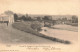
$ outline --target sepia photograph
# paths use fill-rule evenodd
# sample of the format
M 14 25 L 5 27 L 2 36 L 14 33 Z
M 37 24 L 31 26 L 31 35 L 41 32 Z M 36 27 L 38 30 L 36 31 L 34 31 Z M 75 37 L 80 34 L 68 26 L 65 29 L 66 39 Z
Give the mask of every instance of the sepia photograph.
M 80 11 L 79 4 L 79 0 L 60 0 L 62 1 L 58 0 L 33 0 L 35 1 L 31 0 L 0 0 L 0 45 L 1 47 L 0 52 L 26 52 L 27 50 L 38 50 L 42 49 L 46 51 L 47 49 L 47 52 L 49 51 L 54 52 L 52 51 L 57 52 L 68 52 L 66 51 L 71 52 L 71 51 L 73 52 L 77 51 L 77 52 L 79 51 L 75 48 L 78 48 L 79 36 L 78 31 L 79 33 L 79 9 Z M 20 48 L 23 49 L 24 47 L 24 50 L 20 50 Z M 58 50 L 59 51 L 54 51 L 54 50 Z M 44 45 L 46 46 L 41 46 Z M 35 47 L 37 48 L 32 48 Z M 15 44 L 15 48 L 14 46 Z M 31 51 L 27 51 L 29 52 Z M 39 52 L 41 52 L 40 50 Z M 48 48 L 45 48 L 46 47 Z
M 70 44 L 74 43 L 78 41 L 78 16 L 74 15 L 40 15 L 34 14 L 36 15 L 32 14 L 24 14 L 16 13 L 12 11 L 6 11 L 0 15 L 0 33 L 1 31 L 0 37 L 1 43 L 23 43 L 38 44 L 42 44 L 43 42 L 43 44 L 47 43 L 45 44 L 50 43 L 55 43 L 53 42 L 59 43 Z

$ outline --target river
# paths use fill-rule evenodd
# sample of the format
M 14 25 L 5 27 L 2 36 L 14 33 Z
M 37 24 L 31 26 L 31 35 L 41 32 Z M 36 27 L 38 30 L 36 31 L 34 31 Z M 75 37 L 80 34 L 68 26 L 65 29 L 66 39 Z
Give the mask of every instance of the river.
M 42 31 L 39 32 L 47 36 L 54 37 L 64 40 L 67 40 L 75 43 L 76 42 L 78 41 L 78 32 L 66 30 L 59 29 L 55 29 L 47 27 L 42 27 Z M 59 27 L 62 28 L 60 26 L 62 25 L 58 26 L 55 27 Z M 69 28 L 68 25 L 67 27 Z M 65 26 L 66 26 L 66 25 L 65 24 Z M 72 28 L 72 27 L 71 26 L 71 28 Z

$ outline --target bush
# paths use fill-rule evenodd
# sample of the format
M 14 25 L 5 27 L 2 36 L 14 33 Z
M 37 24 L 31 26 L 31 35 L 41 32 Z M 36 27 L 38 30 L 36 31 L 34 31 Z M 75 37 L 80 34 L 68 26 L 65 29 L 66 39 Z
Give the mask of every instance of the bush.
M 40 24 L 31 24 L 31 28 L 34 30 L 39 31 L 41 28 Z

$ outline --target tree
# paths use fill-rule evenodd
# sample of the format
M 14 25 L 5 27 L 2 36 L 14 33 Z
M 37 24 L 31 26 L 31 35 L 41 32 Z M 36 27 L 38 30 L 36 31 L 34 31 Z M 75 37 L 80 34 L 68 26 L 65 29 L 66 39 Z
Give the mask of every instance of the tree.
M 52 20 L 52 16 L 44 16 L 43 20 Z
M 15 12 L 14 17 L 14 21 L 17 21 L 18 20 L 18 16 Z
M 26 17 L 27 19 L 28 15 L 27 13 L 25 17 Z
M 5 11 L 4 13 L 8 15 L 12 15 L 15 14 L 11 11 Z
M 62 18 L 62 21 L 66 21 L 67 20 L 66 16 L 65 18 Z
M 41 24 L 35 23 L 33 24 L 31 24 L 31 28 L 36 31 L 40 31 L 41 29 Z
M 31 20 L 32 20 L 30 16 L 26 19 L 30 21 Z
M 30 21 L 31 19 L 31 17 L 29 16 L 25 18 L 27 19 L 25 20 Z
M 26 21 L 26 17 L 24 15 L 20 18 L 25 21 Z
M 40 21 L 41 19 L 41 17 L 37 17 L 37 20 Z
M 78 23 L 78 17 L 74 15 L 72 17 L 72 23 Z

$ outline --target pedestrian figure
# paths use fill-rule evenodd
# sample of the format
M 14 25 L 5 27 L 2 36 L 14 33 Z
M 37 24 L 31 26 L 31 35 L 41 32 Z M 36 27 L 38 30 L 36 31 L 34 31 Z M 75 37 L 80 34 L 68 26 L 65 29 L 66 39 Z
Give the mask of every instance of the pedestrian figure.
M 8 27 L 8 23 L 9 23 L 7 20 L 7 25 Z

